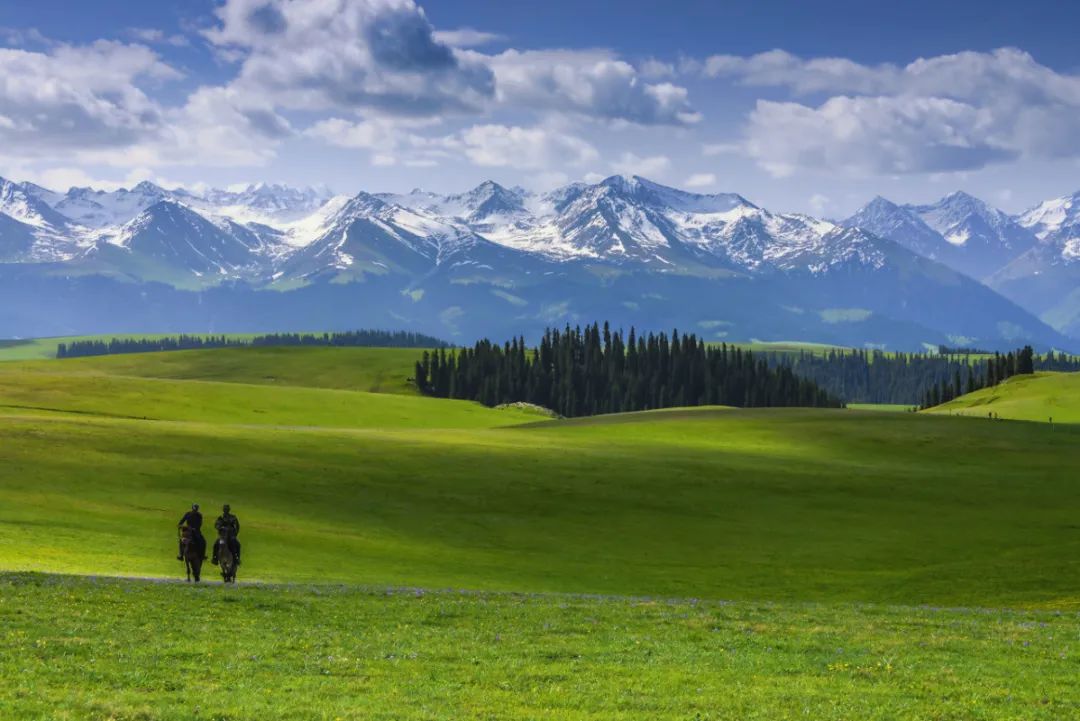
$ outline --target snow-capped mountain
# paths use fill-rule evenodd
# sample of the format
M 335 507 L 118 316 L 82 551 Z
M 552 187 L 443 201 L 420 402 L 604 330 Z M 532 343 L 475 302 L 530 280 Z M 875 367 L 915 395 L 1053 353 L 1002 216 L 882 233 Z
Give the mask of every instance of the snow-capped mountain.
M 115 248 L 161 268 L 165 272 L 180 270 L 198 276 L 235 277 L 256 266 L 257 255 L 262 245 L 258 236 L 250 230 L 231 221 L 215 224 L 189 208 L 173 200 L 161 200 L 148 208 L 118 229 L 116 233 L 102 236 L 94 251 L 99 253 Z
M 1063 239 L 1080 237 L 1080 191 L 1070 195 L 1045 201 L 1018 216 L 1017 222 L 1029 230 L 1041 241 L 1057 241 Z
M 79 233 L 66 218 L 50 205 L 49 200 L 59 200 L 59 195 L 31 183 L 16 183 L 0 178 L 0 221 L 4 221 L 0 233 L 0 248 L 22 247 L 18 257 L 20 261 L 64 261 L 75 257 L 79 251 Z M 27 235 L 31 238 L 28 249 L 26 245 Z
M 934 203 L 925 205 L 898 205 L 878 196 L 843 223 L 850 227 L 860 227 L 897 242 L 920 255 L 940 262 L 973 278 L 985 278 L 1031 248 L 1035 242 L 1035 236 L 1012 217 L 963 192 L 955 192 Z
M 151 206 L 167 198 L 171 198 L 172 194 L 149 182 L 143 182 L 130 189 L 120 189 L 110 192 L 87 188 L 72 188 L 53 204 L 53 208 L 71 223 L 91 229 L 98 229 L 126 223 Z
M 7 215 L 0 214 L 0 263 L 8 263 L 23 262 L 31 258 L 33 254 L 36 238 L 35 228 L 19 221 Z
M 231 327 L 341 327 L 367 323 L 422 328 L 448 336 L 491 334 L 598 317 L 637 325 L 696 327 L 716 338 L 791 338 L 909 346 L 954 341 L 1010 344 L 1021 338 L 1062 345 L 1055 332 L 991 290 L 933 261 L 952 248 L 989 256 L 988 246 L 1020 250 L 1030 232 L 971 197 L 956 193 L 931 206 L 899 206 L 878 198 L 842 226 L 801 214 L 774 212 L 733 193 L 699 194 L 664 186 L 640 177 L 613 176 L 595 184 L 575 183 L 541 195 L 487 181 L 463 193 L 443 195 L 422 191 L 332 196 L 328 191 L 259 184 L 239 190 L 168 190 L 149 183 L 108 193 L 79 187 L 62 193 L 7 182 L 0 207 L 0 287 L 21 300 L 9 333 L 90 332 L 102 328 L 88 313 L 102 297 L 148 325 L 230 322 Z
M 1074 335 L 1080 336 L 1080 191 L 1071 195 L 1046 201 L 1018 216 L 1017 221 L 1037 238 L 1037 242 L 1032 248 L 1015 259 L 987 280 L 991 287 L 1028 308 L 1052 325 Z
M 180 200 L 205 212 L 222 215 L 240 222 L 258 222 L 271 226 L 300 220 L 319 210 L 334 195 L 325 187 L 296 188 L 280 184 L 256 183 L 237 191 L 211 189 L 201 194 L 188 191 L 174 191 L 175 196 Z

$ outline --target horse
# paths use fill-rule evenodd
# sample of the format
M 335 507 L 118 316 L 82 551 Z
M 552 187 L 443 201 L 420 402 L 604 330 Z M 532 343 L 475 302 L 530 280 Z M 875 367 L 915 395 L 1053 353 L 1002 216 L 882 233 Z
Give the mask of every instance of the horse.
M 203 553 L 199 547 L 191 528 L 184 527 L 180 529 L 182 550 L 182 556 L 184 557 L 187 576 L 187 582 L 191 582 L 193 577 L 196 583 L 200 582 L 201 578 L 201 569 L 203 561 Z
M 234 555 L 230 546 L 228 529 L 222 527 L 219 531 L 219 537 L 217 541 L 218 547 L 218 560 L 220 570 L 224 583 L 235 583 L 236 573 L 237 568 Z

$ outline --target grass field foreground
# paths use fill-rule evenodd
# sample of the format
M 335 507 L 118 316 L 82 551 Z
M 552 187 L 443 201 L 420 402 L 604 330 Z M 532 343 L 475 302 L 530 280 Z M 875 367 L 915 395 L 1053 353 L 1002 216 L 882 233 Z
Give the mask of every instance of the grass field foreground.
M 483 594 L 313 586 L 186 587 L 168 584 L 7 574 L 0 579 L 0 707 L 12 719 L 185 721 L 200 719 L 419 721 L 462 719 L 766 720 L 811 718 L 820 721 L 969 720 L 1058 720 L 1080 716 L 1078 619 L 1075 614 L 839 605 L 734 603 L 516 594 Z

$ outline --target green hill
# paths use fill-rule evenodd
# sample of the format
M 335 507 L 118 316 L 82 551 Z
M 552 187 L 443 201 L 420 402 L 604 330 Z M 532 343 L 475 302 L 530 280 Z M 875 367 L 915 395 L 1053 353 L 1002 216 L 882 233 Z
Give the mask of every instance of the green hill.
M 523 409 L 500 410 L 413 395 L 406 382 L 416 351 L 263 347 L 0 364 L 0 679 L 3 719 L 260 719 L 641 719 L 1061 719 L 1080 714 L 1075 685 L 1080 602 L 1080 426 L 994 423 L 938 415 L 847 410 L 683 409 L 553 421 Z M 193 500 L 212 513 L 229 501 L 243 522 L 244 561 L 239 588 L 221 587 L 208 565 L 202 587 L 162 582 L 182 576 L 172 527 Z
M 0 340 L 0 361 L 38 360 L 55 358 L 59 343 L 71 343 L 76 341 L 95 340 L 108 340 L 114 337 L 119 337 L 136 340 L 155 340 L 165 338 L 176 337 L 176 333 L 156 334 L 122 334 L 68 336 L 22 339 L 6 339 Z M 216 336 L 225 335 L 230 338 L 240 340 L 249 340 L 257 334 L 215 334 Z M 191 335 L 209 335 L 196 333 Z
M 242 347 L 232 348 L 114 355 L 66 359 L 59 361 L 35 361 L 0 364 L 0 372 L 9 375 L 26 372 L 66 375 L 106 375 L 177 380 L 218 381 L 264 385 L 311 387 L 415 395 L 417 390 L 409 380 L 413 374 L 413 366 L 422 351 L 413 349 L 350 347 Z
M 1080 463 L 1075 433 L 954 418 L 850 411 L 692 409 L 541 423 L 532 412 L 410 396 L 289 385 L 222 382 L 222 378 L 257 379 L 273 365 L 300 382 L 315 382 L 340 362 L 343 377 L 365 358 L 386 356 L 370 349 L 294 349 L 211 351 L 12 364 L 0 367 L 0 442 L 5 459 L 0 474 L 0 568 L 160 576 L 176 574 L 171 526 L 193 499 L 211 507 L 228 500 L 245 516 L 252 553 L 247 578 L 539 591 L 557 591 L 753 599 L 1009 605 L 1077 604 L 1080 600 L 1079 537 L 1071 530 L 1080 502 L 1071 479 Z M 215 376 L 215 382 L 132 375 Z
M 1000 418 L 1005 419 L 1047 422 L 1052 418 L 1055 423 L 1080 423 L 1080 373 L 1055 373 L 1041 372 L 1033 375 L 1015 376 L 996 386 L 965 395 L 929 410 L 925 413 L 972 416 L 986 418 L 991 413 Z

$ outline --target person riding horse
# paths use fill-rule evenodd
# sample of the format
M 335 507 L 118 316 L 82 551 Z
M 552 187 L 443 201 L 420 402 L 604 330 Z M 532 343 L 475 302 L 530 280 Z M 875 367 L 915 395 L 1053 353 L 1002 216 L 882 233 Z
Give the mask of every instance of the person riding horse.
M 203 522 L 203 517 L 200 511 L 198 503 L 193 503 L 191 509 L 180 520 L 177 527 L 182 528 L 186 526 L 191 531 L 192 537 L 203 560 L 206 560 L 206 550 L 207 542 L 201 531 L 201 527 Z M 177 560 L 184 560 L 183 538 L 180 539 Z
M 235 559 L 236 566 L 240 565 L 240 555 L 241 547 L 237 537 L 240 529 L 240 524 L 238 518 L 230 512 L 230 505 L 224 504 L 222 513 L 215 522 L 215 527 L 220 533 L 224 531 L 224 534 Z M 212 561 L 213 564 L 218 564 L 218 544 L 215 542 Z

